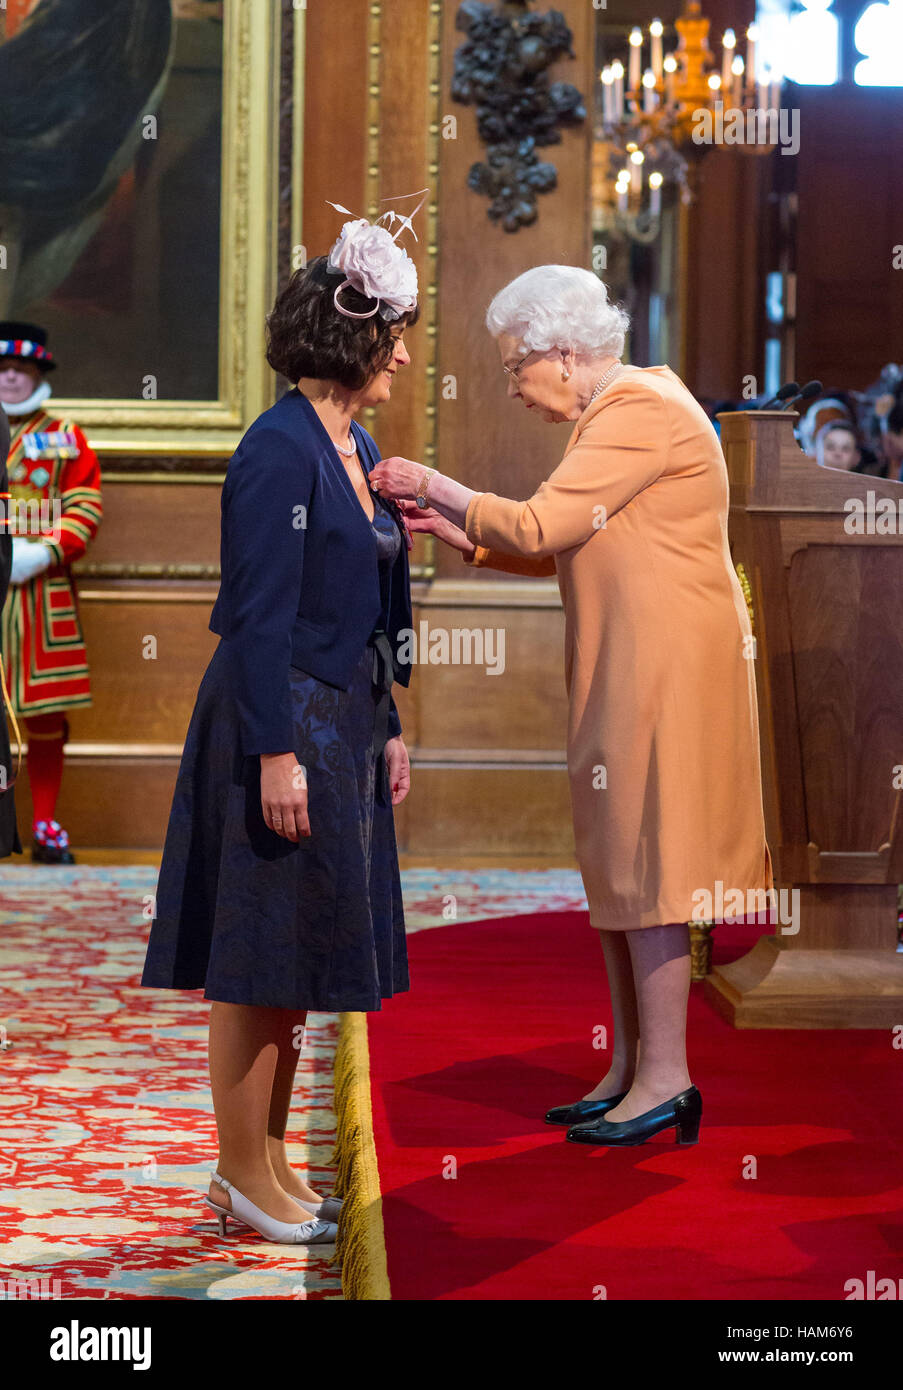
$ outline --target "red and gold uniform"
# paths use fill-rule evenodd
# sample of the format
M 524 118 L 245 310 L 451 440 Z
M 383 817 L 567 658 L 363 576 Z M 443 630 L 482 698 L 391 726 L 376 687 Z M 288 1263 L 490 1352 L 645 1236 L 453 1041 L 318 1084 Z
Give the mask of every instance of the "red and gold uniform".
M 29 536 L 40 517 L 39 538 L 50 547 L 57 562 L 25 583 L 11 587 L 2 615 L 2 649 L 5 656 L 11 703 L 18 717 L 41 716 L 91 704 L 90 674 L 79 615 L 77 587 L 69 566 L 83 555 L 96 534 L 102 515 L 99 462 L 78 426 L 40 407 L 28 417 L 11 419 L 11 445 L 8 463 L 10 502 L 32 504 L 19 510 L 19 516 L 29 515 Z
M 54 817 L 62 778 L 65 744 L 69 736 L 68 709 L 91 704 L 90 674 L 79 615 L 77 587 L 70 568 L 94 538 L 102 517 L 99 461 L 77 425 L 38 404 L 32 412 L 11 418 L 8 519 L 14 545 L 32 546 L 37 541 L 50 550 L 50 565 L 22 582 L 11 583 L 0 621 L 10 701 L 14 713 L 24 721 L 27 744 L 27 766 L 33 805 L 32 858 L 45 863 L 74 863 L 67 833 Z
M 27 740 L 27 765 L 33 804 L 32 858 L 43 863 L 73 863 L 67 832 L 54 818 L 69 730 L 66 711 L 91 704 L 90 676 L 78 608 L 77 588 L 70 566 L 84 554 L 100 523 L 102 511 L 99 462 L 78 427 L 46 403 L 52 393 L 46 376 L 57 368 L 44 327 L 11 319 L 0 323 L 0 396 L 11 430 L 6 518 L 13 542 L 9 590 L 0 621 L 0 639 L 6 662 L 12 713 L 24 722 Z

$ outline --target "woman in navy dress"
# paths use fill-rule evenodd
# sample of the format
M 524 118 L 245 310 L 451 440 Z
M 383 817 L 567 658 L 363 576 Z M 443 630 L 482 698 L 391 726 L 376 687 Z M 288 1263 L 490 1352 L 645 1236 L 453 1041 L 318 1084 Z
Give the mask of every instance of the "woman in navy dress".
M 382 227 L 349 222 L 332 252 L 295 274 L 268 319 L 268 362 L 296 385 L 250 426 L 228 466 L 222 497 L 221 586 L 209 626 L 221 639 L 202 679 L 182 755 L 163 854 L 142 985 L 203 991 L 210 1009 L 210 1071 L 220 1155 L 206 1201 L 218 1214 L 223 1235 L 229 1213 L 273 1240 L 304 1244 L 334 1239 L 341 1200 L 319 1196 L 287 1162 L 284 1135 L 307 1011 L 371 1011 L 410 986 L 393 810 L 409 791 L 409 762 L 390 685 L 409 682 L 410 666 L 398 666 L 399 632 L 412 628 L 407 533 L 401 511 L 372 492 L 366 476 L 380 455 L 354 416 L 389 399 L 395 372 L 410 361 L 402 334 L 418 318 L 414 264 Z M 362 231 L 387 245 L 391 285 L 348 268 L 341 251 Z

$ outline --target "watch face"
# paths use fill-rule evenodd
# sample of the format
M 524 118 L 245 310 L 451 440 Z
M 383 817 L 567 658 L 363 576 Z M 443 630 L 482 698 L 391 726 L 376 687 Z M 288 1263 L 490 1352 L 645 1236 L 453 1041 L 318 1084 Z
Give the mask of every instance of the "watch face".
M 420 509 L 424 509 L 428 506 L 426 499 L 418 496 L 415 500 L 417 504 Z

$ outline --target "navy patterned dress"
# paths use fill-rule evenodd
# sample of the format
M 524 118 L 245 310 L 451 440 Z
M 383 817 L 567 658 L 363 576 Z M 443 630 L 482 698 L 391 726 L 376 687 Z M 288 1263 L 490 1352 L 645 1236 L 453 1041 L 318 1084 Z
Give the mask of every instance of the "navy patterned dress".
M 311 836 L 294 843 L 268 829 L 261 810 L 259 757 L 242 756 L 237 708 L 226 680 L 224 641 L 220 642 L 203 677 L 186 737 L 166 836 L 142 985 L 156 988 L 203 989 L 207 999 L 250 1005 L 330 1012 L 380 1010 L 382 1000 L 410 988 L 404 922 L 393 814 L 383 752 L 388 694 L 374 679 L 380 669 L 378 631 L 364 649 L 348 691 L 332 687 L 296 668 L 290 668 L 296 754 L 306 769 Z M 397 524 L 377 499 L 374 521 L 385 622 L 390 572 L 402 541 Z

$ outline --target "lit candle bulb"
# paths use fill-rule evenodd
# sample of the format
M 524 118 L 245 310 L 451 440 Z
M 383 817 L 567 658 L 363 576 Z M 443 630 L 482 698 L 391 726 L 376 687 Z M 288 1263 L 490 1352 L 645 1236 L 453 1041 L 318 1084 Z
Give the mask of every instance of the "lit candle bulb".
M 627 210 L 628 196 L 628 192 L 630 180 L 630 173 L 626 170 L 622 170 L 616 182 L 617 203 L 619 211 L 623 212 Z
M 650 23 L 651 46 L 651 67 L 657 80 L 661 80 L 663 67 L 662 56 L 662 39 L 664 27 L 660 20 L 655 19 Z
M 714 73 L 708 77 L 708 87 L 714 92 L 720 91 L 722 84 L 722 80 L 720 74 Z
M 606 125 L 613 121 L 613 75 L 610 66 L 606 66 L 602 71 L 601 75 L 603 102 L 603 121 Z
M 749 86 L 754 86 L 756 82 L 756 45 L 758 38 L 758 27 L 752 23 L 747 30 L 747 45 L 746 66 Z
M 759 75 L 758 88 L 758 107 L 761 109 L 768 109 L 770 91 L 769 90 L 769 84 L 770 74 L 768 68 L 763 66 Z
M 722 77 L 722 86 L 726 93 L 729 93 L 731 85 L 731 65 L 736 44 L 736 36 L 734 30 L 729 28 L 725 32 L 723 38 Z
M 678 65 L 675 57 L 669 54 L 664 60 L 663 64 L 665 87 L 665 100 L 668 105 L 673 104 L 675 97 L 675 90 L 676 74 Z
M 634 27 L 629 36 L 630 51 L 629 56 L 629 92 L 637 93 L 640 86 L 641 58 L 642 34 L 641 29 Z
M 663 181 L 663 175 L 657 171 L 650 173 L 648 181 L 650 190 L 650 211 L 653 216 L 660 216 L 661 208 L 661 189 Z
M 643 110 L 647 113 L 654 111 L 656 107 L 657 101 L 655 87 L 656 78 L 652 69 L 647 69 L 643 75 L 642 81 L 643 89 Z
M 611 69 L 613 84 L 612 107 L 614 120 L 619 121 L 623 118 L 624 110 L 624 68 L 620 61 L 615 61 L 612 65 Z
M 738 107 L 743 105 L 743 77 L 745 65 L 741 55 L 736 55 L 733 59 L 731 67 L 732 77 L 732 99 Z
M 642 151 L 636 150 L 630 156 L 631 165 L 630 170 L 630 181 L 632 190 L 636 192 L 640 192 L 642 187 L 642 165 L 644 161 L 644 155 Z

